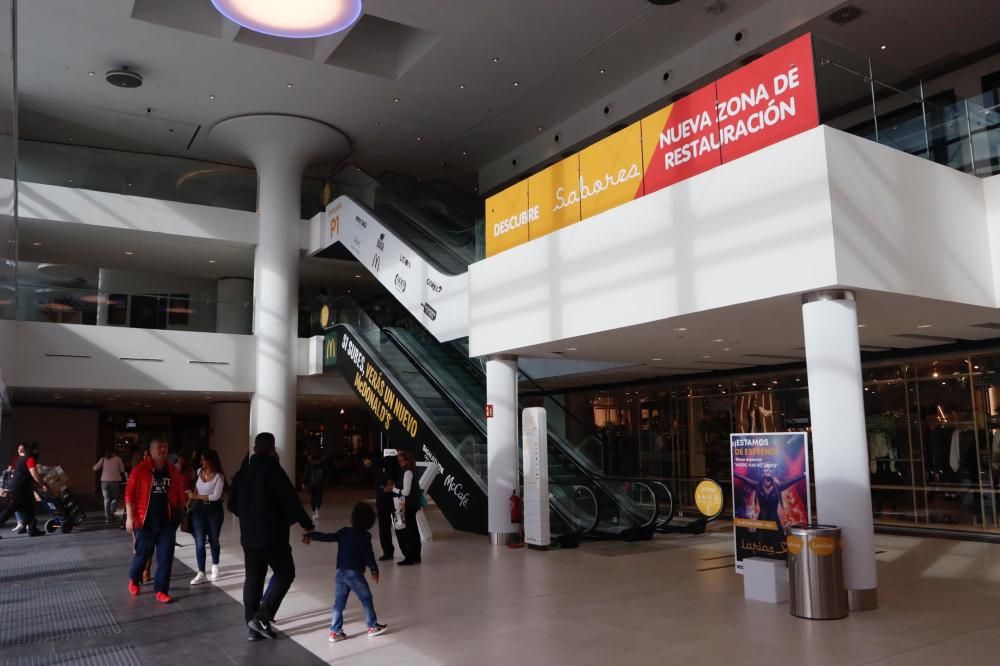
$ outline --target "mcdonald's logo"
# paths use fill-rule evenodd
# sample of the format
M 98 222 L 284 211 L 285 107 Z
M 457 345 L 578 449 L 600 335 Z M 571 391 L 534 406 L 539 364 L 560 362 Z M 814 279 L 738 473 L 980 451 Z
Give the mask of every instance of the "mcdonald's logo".
M 329 233 L 331 237 L 339 236 L 339 228 L 340 224 L 339 219 L 339 215 L 331 216 L 329 226 Z
M 336 362 L 337 354 L 337 344 L 335 335 L 328 335 L 324 342 L 323 362 L 325 366 L 334 364 Z

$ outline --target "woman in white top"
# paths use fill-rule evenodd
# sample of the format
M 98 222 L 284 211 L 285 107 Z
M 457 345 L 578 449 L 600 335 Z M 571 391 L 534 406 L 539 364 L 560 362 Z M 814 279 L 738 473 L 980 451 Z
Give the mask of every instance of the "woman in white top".
M 195 543 L 198 572 L 189 584 L 197 585 L 217 578 L 220 553 L 219 537 L 224 519 L 224 513 L 222 497 L 225 486 L 225 478 L 218 454 L 214 449 L 208 449 L 201 455 L 201 465 L 196 478 L 195 491 L 187 491 L 192 507 L 192 529 Z M 206 538 L 211 547 L 212 565 L 210 574 L 206 576 L 205 570 L 206 560 Z
M 393 494 L 396 501 L 401 506 L 404 516 L 405 527 L 396 530 L 397 541 L 405 558 L 397 564 L 405 566 L 421 563 L 421 543 L 418 529 L 416 523 L 416 514 L 420 509 L 417 479 L 414 474 L 415 468 L 413 457 L 409 452 L 400 450 L 397 456 L 400 469 L 396 482 L 386 487 Z
M 117 456 L 113 448 L 108 447 L 105 451 L 105 455 L 94 464 L 93 471 L 101 471 L 100 484 L 104 501 L 104 508 L 105 522 L 113 522 L 121 482 L 126 478 L 124 464 L 121 458 Z

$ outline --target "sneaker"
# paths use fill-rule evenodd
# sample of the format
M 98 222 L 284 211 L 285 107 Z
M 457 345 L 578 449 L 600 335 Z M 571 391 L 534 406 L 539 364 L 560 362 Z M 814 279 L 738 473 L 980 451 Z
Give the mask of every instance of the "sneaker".
M 211 582 L 217 580 L 219 573 L 219 565 L 213 563 L 208 577 Z
M 172 598 L 167 594 L 163 592 L 156 592 L 155 597 L 156 601 L 163 604 L 167 604 L 172 602 Z
M 196 575 L 190 582 L 191 586 L 202 584 L 208 581 L 208 577 L 206 575 L 203 571 L 199 571 Z
M 383 624 L 377 624 L 373 627 L 370 627 L 367 632 L 368 637 L 372 637 L 377 636 L 383 633 L 387 630 L 387 625 Z
M 26 526 L 22 524 L 18 526 L 13 530 L 12 531 L 16 534 L 24 534 L 28 531 Z
M 319 519 L 319 512 L 318 510 L 314 510 L 312 514 L 312 519 L 315 521 Z
M 274 633 L 270 628 L 269 622 L 258 617 L 255 617 L 246 624 L 250 629 L 256 632 L 265 639 L 270 639 L 274 638 Z
M 247 641 L 252 642 L 261 641 L 266 639 L 255 631 L 253 630 L 249 630 Z
M 346 634 L 342 631 L 338 633 L 331 631 L 329 634 L 329 642 L 333 643 L 342 641 L 348 638 Z
M 139 595 L 141 590 L 140 586 L 135 581 L 129 580 L 128 588 L 130 595 L 134 597 Z

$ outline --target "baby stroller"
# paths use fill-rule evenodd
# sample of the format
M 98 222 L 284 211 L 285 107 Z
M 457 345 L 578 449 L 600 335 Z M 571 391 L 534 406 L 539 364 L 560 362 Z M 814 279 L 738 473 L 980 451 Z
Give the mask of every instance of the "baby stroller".
M 64 533 L 69 533 L 76 526 L 82 523 L 86 518 L 86 514 L 79 505 L 74 497 L 68 489 L 64 489 L 57 494 L 46 491 L 38 491 L 40 499 L 44 503 L 52 517 L 44 525 L 44 532 L 51 533 L 60 530 Z

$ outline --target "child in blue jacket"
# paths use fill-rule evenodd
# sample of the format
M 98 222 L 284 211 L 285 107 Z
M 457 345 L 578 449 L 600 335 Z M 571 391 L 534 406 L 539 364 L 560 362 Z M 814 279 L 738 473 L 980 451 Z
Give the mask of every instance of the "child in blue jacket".
M 306 541 L 339 542 L 336 567 L 335 600 L 332 612 L 332 622 L 329 637 L 329 642 L 338 642 L 347 638 L 342 629 L 344 611 L 349 594 L 353 591 L 364 607 L 369 637 L 377 636 L 387 630 L 387 625 L 378 623 L 374 607 L 372 594 L 364 575 L 366 566 L 371 572 L 373 581 L 377 584 L 379 580 L 379 572 L 373 550 L 369 531 L 375 523 L 376 515 L 371 506 L 361 501 L 353 508 L 350 527 L 344 527 L 333 533 L 313 531 L 305 535 Z

